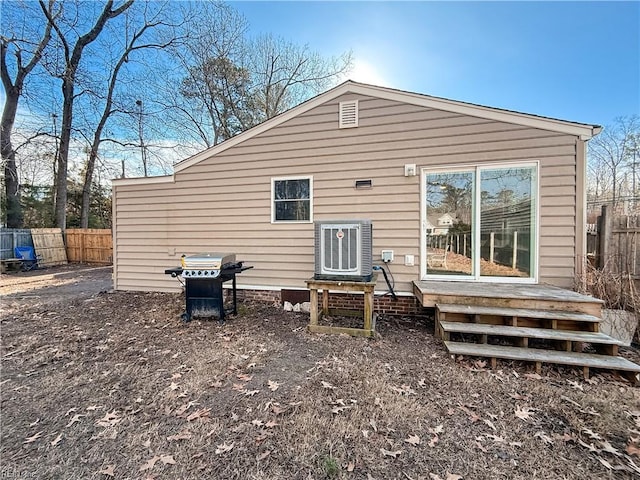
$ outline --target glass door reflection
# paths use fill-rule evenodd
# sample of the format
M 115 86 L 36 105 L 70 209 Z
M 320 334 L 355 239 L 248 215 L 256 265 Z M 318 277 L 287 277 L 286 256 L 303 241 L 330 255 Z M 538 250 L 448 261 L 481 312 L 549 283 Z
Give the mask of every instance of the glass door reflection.
M 426 213 L 424 226 L 426 242 L 427 274 L 434 275 L 474 276 L 474 244 L 472 224 L 473 220 L 474 170 L 449 173 L 427 173 L 426 178 Z

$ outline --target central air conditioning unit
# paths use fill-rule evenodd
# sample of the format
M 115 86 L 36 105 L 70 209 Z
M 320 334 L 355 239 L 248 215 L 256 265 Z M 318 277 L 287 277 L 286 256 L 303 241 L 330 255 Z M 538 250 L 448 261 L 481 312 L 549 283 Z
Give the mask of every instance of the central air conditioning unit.
M 314 279 L 319 280 L 371 281 L 373 264 L 372 257 L 372 224 L 370 220 L 342 220 L 338 221 L 314 221 L 315 233 L 315 270 Z

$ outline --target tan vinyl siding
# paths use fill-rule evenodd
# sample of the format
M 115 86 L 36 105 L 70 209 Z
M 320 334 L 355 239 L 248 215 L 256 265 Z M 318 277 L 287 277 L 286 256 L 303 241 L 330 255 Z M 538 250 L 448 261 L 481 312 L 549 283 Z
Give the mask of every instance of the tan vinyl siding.
M 374 263 L 379 263 L 381 249 L 394 249 L 395 261 L 390 266 L 399 292 L 411 292 L 411 282 L 419 279 L 420 251 L 420 175 L 404 178 L 404 163 L 414 163 L 421 168 L 504 162 L 540 162 L 540 238 L 539 281 L 567 287 L 573 285 L 576 222 L 576 142 L 574 136 L 359 95 L 348 94 L 327 102 L 176 173 L 173 182 L 116 186 L 114 195 L 116 288 L 135 290 L 178 290 L 179 282 L 163 274 L 164 269 L 179 264 L 180 255 L 209 251 L 231 251 L 254 268 L 237 277 L 239 286 L 305 288 L 304 280 L 313 275 L 313 223 L 271 224 L 271 177 L 313 176 L 313 219 L 368 218 L 374 222 Z M 358 128 L 338 129 L 338 102 L 358 99 L 360 104 Z M 360 179 L 372 179 L 372 189 L 356 190 L 353 183 Z M 403 266 L 406 254 L 415 255 L 415 267 Z M 383 279 L 378 288 L 387 290 Z

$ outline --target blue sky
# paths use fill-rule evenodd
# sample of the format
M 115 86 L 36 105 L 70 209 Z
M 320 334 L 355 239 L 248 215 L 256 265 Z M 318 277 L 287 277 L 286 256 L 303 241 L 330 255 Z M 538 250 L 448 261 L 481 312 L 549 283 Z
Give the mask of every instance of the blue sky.
M 356 67 L 350 76 L 355 80 L 394 88 L 579 122 L 608 125 L 618 116 L 640 114 L 640 2 L 313 2 L 231 2 L 249 21 L 252 34 L 271 33 L 310 47 L 326 55 L 336 55 L 352 49 Z

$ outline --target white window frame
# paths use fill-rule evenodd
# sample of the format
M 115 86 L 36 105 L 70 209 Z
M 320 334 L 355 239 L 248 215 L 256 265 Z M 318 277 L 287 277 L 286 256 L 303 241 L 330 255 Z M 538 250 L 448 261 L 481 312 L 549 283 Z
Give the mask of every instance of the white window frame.
M 304 224 L 313 223 L 313 176 L 298 175 L 294 176 L 274 177 L 271 178 L 271 224 Z M 276 220 L 275 215 L 276 215 L 275 202 L 275 181 L 285 181 L 288 180 L 309 180 L 309 220 Z
M 425 167 L 421 169 L 420 191 L 421 199 L 420 203 L 421 215 L 420 250 L 421 259 L 420 264 L 420 280 L 462 281 L 484 283 L 514 283 L 535 284 L 539 282 L 540 227 L 540 181 L 541 175 L 540 162 L 536 160 L 527 162 L 500 162 L 463 164 L 453 168 L 431 167 Z M 479 221 L 481 195 L 480 188 L 477 188 L 478 173 L 482 170 L 496 168 L 520 168 L 535 167 L 536 175 L 533 180 L 534 184 L 533 188 L 535 213 L 533 213 L 535 224 L 532 233 L 535 243 L 532 254 L 531 276 L 526 278 L 512 277 L 482 276 L 479 271 L 479 258 L 474 259 L 476 271 L 474 275 L 440 275 L 427 273 L 426 250 L 426 190 L 425 181 L 426 175 L 434 173 L 448 173 L 473 171 L 475 177 L 474 182 L 472 215 L 475 222 Z M 474 237 L 474 244 L 479 246 L 480 232 L 477 228 Z

